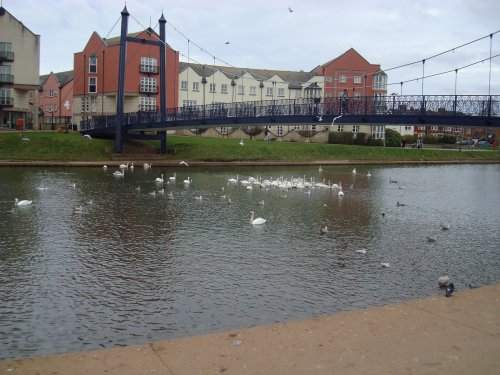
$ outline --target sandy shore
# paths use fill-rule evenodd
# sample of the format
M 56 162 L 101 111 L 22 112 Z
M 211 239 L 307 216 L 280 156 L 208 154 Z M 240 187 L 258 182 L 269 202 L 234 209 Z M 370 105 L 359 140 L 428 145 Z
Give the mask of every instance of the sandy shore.
M 16 361 L 0 361 L 0 374 L 119 374 L 123 375 L 156 374 L 352 374 L 499 374 L 500 365 L 500 284 L 455 293 L 450 297 L 434 297 L 305 320 L 186 338 L 163 341 L 149 344 L 28 359 Z

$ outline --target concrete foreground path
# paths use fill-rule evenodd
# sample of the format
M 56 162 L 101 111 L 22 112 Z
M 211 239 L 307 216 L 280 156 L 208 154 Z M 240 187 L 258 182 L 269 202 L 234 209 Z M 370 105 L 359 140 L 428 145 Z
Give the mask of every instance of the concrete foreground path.
M 126 375 L 151 374 L 380 374 L 500 374 L 500 284 L 455 293 L 449 298 L 441 296 L 304 320 L 194 337 L 157 342 L 149 344 L 28 359 L 16 361 L 0 361 L 0 374 L 115 374 Z

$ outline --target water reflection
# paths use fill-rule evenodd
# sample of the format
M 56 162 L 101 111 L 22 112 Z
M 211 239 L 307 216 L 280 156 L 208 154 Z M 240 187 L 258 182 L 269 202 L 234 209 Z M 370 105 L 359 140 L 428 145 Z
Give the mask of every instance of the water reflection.
M 113 178 L 111 169 L 4 168 L 0 180 L 0 358 L 17 358 L 130 344 L 303 318 L 442 293 L 436 288 L 438 276 L 449 275 L 459 291 L 472 282 L 479 286 L 500 281 L 498 241 L 500 165 L 462 165 L 457 166 L 384 167 L 360 166 L 354 176 L 351 167 L 289 168 L 196 169 L 138 168 L 121 178 Z M 274 181 L 305 177 L 306 181 L 342 184 L 345 195 L 339 198 L 335 189 L 321 188 L 304 189 L 252 188 L 226 182 L 237 174 L 244 180 L 251 176 Z M 176 182 L 159 186 L 152 181 L 162 173 L 171 177 L 176 171 Z M 251 210 L 268 220 L 263 226 L 252 226 L 249 219 Z M 16 198 L 34 200 L 29 207 L 13 207 Z M 450 231 L 441 230 L 441 223 L 450 224 Z M 426 242 L 426 236 L 436 236 L 437 242 Z M 188 188 L 183 183 L 189 176 L 193 180 Z M 390 268 L 381 268 L 381 262 L 390 262 Z M 323 226 L 328 226 L 328 234 L 319 233 Z

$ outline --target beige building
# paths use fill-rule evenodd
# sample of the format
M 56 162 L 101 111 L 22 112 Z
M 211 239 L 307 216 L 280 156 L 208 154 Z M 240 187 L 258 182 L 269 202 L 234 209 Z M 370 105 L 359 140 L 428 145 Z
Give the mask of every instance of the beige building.
M 309 72 L 299 71 L 301 72 L 244 68 L 208 65 L 179 62 L 179 84 L 178 107 L 184 108 L 199 105 L 213 105 L 216 109 L 219 104 L 225 104 L 288 100 L 293 99 L 299 101 L 303 99 L 318 98 L 324 98 L 325 77 L 314 71 Z M 328 142 L 328 132 L 341 132 L 366 133 L 375 138 L 383 138 L 384 126 L 335 124 L 319 122 L 312 122 L 308 124 L 262 124 L 270 130 L 271 136 L 280 140 L 295 140 L 306 139 L 312 142 Z M 206 133 L 211 136 L 224 135 L 231 133 L 236 137 L 241 137 L 240 131 L 234 134 L 235 129 L 222 126 Z
M 38 129 L 38 101 L 37 97 L 39 84 L 40 46 L 40 35 L 35 34 L 31 31 L 4 8 L 0 6 L 0 126 L 14 128 L 21 118 L 28 128 Z

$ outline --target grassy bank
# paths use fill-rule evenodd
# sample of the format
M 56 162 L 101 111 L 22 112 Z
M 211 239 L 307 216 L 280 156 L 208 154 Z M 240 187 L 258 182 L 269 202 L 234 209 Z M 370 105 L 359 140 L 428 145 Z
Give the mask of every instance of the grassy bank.
M 166 155 L 164 160 L 221 161 L 286 161 L 300 160 L 307 161 L 340 160 L 363 161 L 422 161 L 483 160 L 500 161 L 500 152 L 485 151 L 464 149 L 460 152 L 453 150 L 442 150 L 426 148 L 420 150 L 383 147 L 301 143 L 293 142 L 270 142 L 246 140 L 244 146 L 239 145 L 239 141 L 232 139 L 217 139 L 197 137 L 188 137 L 168 136 L 169 149 L 175 149 L 176 153 Z M 0 132 L 0 160 L 25 161 L 106 161 L 111 160 L 111 153 L 114 147 L 114 141 L 105 139 L 87 139 L 76 133 L 42 132 L 29 132 L 24 134 L 29 140 L 23 141 L 17 132 Z M 159 147 L 159 142 L 152 142 L 155 147 Z

